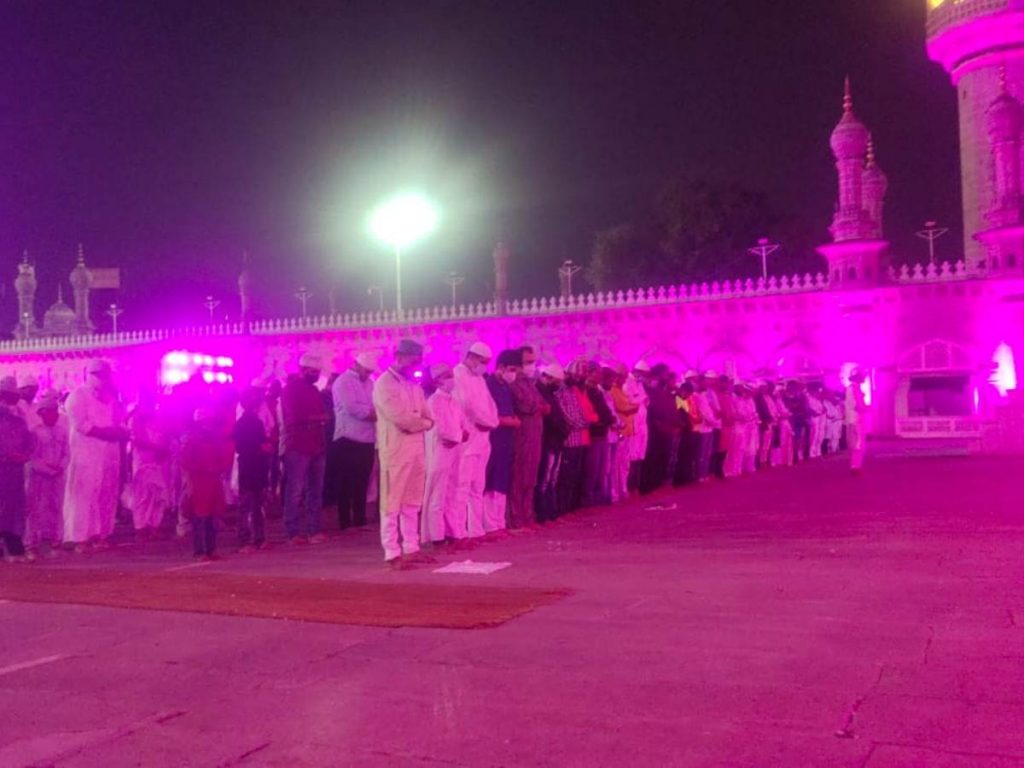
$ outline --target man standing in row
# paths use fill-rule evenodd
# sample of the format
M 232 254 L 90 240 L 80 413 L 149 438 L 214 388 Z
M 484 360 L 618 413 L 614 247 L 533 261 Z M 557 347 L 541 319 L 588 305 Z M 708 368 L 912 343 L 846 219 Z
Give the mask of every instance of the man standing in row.
M 324 401 L 316 385 L 323 367 L 319 358 L 307 353 L 299 360 L 300 375 L 286 383 L 281 397 L 285 475 L 285 499 L 284 510 L 286 534 L 292 543 L 319 542 L 326 539 L 320 531 L 326 458 L 326 443 L 325 426 L 328 416 Z
M 508 501 L 510 527 L 514 529 L 534 525 L 537 520 L 534 505 L 534 499 L 539 473 L 544 426 L 544 418 L 550 411 L 550 406 L 538 389 L 536 382 L 536 356 L 533 347 L 525 346 L 520 349 L 522 368 L 511 386 L 515 414 L 521 423 L 515 433 L 510 496 Z
M 333 400 L 336 420 L 332 447 L 338 472 L 337 489 L 338 516 L 341 530 L 353 525 L 359 527 L 366 525 L 366 499 L 374 458 L 377 414 L 372 401 L 373 383 L 369 376 L 377 369 L 376 359 L 368 353 L 364 352 L 357 355 L 350 369 L 338 377 L 333 386 Z
M 423 361 L 423 346 L 412 340 L 403 338 L 397 347 L 393 364 L 374 384 L 373 403 L 379 418 L 377 425 L 381 482 L 381 539 L 386 561 L 396 568 L 404 568 L 419 552 L 419 527 L 426 479 L 425 434 L 433 425 L 422 389 L 414 378 Z
M 103 548 L 113 532 L 119 496 L 121 446 L 129 437 L 113 383 L 111 367 L 105 360 L 92 360 L 88 366 L 86 383 L 71 394 L 66 403 L 70 432 L 70 458 L 64 502 L 64 541 L 75 544 L 76 551 L 82 552 L 92 543 Z
M 491 450 L 490 434 L 499 424 L 497 408 L 484 379 L 492 353 L 490 347 L 481 342 L 476 342 L 469 349 L 462 363 L 456 366 L 454 373 L 455 389 L 455 398 L 463 409 L 468 425 L 469 438 L 463 446 L 459 466 L 459 491 L 457 497 L 457 516 L 466 515 L 466 528 L 469 539 L 484 535 L 484 516 L 483 497 L 486 475 L 486 469 Z

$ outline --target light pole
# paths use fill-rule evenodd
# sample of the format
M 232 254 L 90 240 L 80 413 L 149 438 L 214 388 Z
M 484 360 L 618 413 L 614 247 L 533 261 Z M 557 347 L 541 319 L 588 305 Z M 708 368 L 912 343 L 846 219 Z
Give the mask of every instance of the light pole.
M 437 209 L 422 194 L 411 192 L 398 195 L 380 204 L 370 215 L 369 230 L 378 241 L 390 247 L 395 254 L 396 278 L 396 313 L 399 320 L 403 318 L 401 275 L 401 259 L 403 250 L 429 234 L 436 228 L 439 216 Z
M 367 288 L 367 294 L 371 296 L 375 294 L 377 295 L 379 304 L 379 309 L 382 313 L 384 309 L 384 300 L 382 287 L 377 285 L 372 285 Z
M 748 253 L 756 256 L 760 256 L 762 263 L 762 278 L 766 283 L 768 278 L 767 269 L 767 257 L 779 250 L 780 245 L 772 243 L 766 238 L 759 238 L 757 246 L 748 249 Z
M 308 300 L 313 296 L 312 292 L 306 286 L 302 286 L 295 292 L 295 297 L 300 301 L 301 307 L 301 314 L 302 318 L 307 318 L 307 310 Z
M 452 307 L 457 306 L 457 287 L 465 282 L 465 278 L 459 273 L 455 271 L 451 271 L 442 281 L 451 287 L 451 301 Z
M 571 286 L 572 277 L 580 271 L 583 267 L 576 265 L 571 259 L 566 259 L 559 268 L 558 273 L 563 282 L 563 295 L 567 297 L 572 297 L 572 284 Z
M 112 334 L 118 334 L 118 318 L 125 311 L 115 303 L 111 303 L 106 313 L 112 320 Z
M 212 325 L 214 321 L 214 312 L 219 306 L 221 302 L 211 295 L 207 296 L 203 304 L 209 313 L 210 323 Z
M 927 241 L 929 245 L 929 263 L 935 265 L 935 242 L 949 231 L 948 228 L 938 227 L 937 222 L 933 221 L 927 221 L 924 225 L 924 229 L 915 233 L 917 237 Z

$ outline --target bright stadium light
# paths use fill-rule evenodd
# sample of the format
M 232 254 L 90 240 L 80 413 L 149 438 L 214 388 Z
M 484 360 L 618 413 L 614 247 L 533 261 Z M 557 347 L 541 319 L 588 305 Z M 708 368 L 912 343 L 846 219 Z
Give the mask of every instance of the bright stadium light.
M 375 239 L 393 249 L 396 262 L 396 309 L 400 320 L 402 316 L 401 263 L 402 251 L 431 233 L 437 226 L 439 214 L 435 206 L 420 193 L 405 193 L 396 196 L 380 204 L 371 214 L 369 224 L 370 230 Z

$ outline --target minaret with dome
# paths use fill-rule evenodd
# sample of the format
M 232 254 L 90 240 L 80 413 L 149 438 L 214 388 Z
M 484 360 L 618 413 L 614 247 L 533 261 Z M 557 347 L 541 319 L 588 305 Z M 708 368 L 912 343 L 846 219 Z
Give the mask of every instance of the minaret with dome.
M 927 0 L 927 49 L 930 58 L 944 67 L 957 90 L 966 264 L 973 273 L 1000 272 L 1006 269 L 1008 258 L 1017 266 L 1021 265 L 1020 237 L 1007 230 L 1006 213 L 1005 183 L 1016 166 L 1019 195 L 1020 133 L 1019 99 L 1024 95 L 1024 0 Z M 1017 156 L 1011 157 L 1014 145 Z

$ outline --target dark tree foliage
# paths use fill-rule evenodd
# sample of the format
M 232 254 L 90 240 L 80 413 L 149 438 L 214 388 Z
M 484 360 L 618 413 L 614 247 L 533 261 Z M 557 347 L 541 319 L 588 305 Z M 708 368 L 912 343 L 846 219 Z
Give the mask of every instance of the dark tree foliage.
M 776 214 L 763 194 L 739 186 L 677 178 L 666 183 L 655 196 L 648 212 L 641 221 L 621 224 L 596 233 L 586 275 L 591 285 L 598 290 L 752 277 L 760 277 L 761 261 L 747 251 L 759 238 L 767 237 L 783 247 L 769 259 L 769 274 L 780 275 L 820 271 L 824 260 L 814 252 L 815 234 L 797 219 Z

